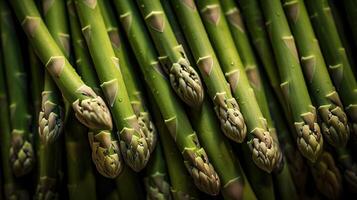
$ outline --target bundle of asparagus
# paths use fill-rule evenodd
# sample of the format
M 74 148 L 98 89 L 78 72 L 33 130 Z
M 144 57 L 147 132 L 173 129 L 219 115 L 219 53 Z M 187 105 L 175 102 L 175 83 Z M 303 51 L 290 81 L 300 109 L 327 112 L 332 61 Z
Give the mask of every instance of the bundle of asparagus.
M 357 198 L 357 99 L 356 62 L 354 52 L 357 48 L 355 20 L 357 4 L 352 0 L 340 2 L 329 0 L 125 0 L 0 0 L 0 199 L 158 199 L 338 199 L 350 197 Z

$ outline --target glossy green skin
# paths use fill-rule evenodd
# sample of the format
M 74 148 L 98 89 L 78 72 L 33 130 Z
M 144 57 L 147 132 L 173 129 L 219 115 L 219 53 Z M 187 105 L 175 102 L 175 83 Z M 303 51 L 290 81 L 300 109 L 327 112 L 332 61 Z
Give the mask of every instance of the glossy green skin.
M 41 21 L 40 15 L 33 0 L 25 1 L 17 0 L 13 0 L 11 4 L 14 10 L 19 21 L 24 25 L 24 21 L 27 24 L 29 19 L 34 20 L 38 23 L 37 27 L 31 34 L 27 28 L 25 31 L 27 35 L 28 33 L 29 40 L 32 46 L 36 52 L 38 56 L 45 66 L 53 56 L 64 56 L 61 50 L 56 44 L 55 40 L 51 36 L 46 26 L 42 20 Z M 89 98 L 81 93 L 76 93 L 76 90 L 84 84 L 83 82 L 66 58 L 65 63 L 63 69 L 60 76 L 54 78 L 55 81 L 61 92 L 68 102 L 72 103 L 78 99 L 82 100 Z
M 353 74 L 352 67 L 349 61 L 345 50 L 343 46 L 336 27 L 330 8 L 326 0 L 318 0 L 314 1 L 305 1 L 306 6 L 315 32 L 320 43 L 321 49 L 325 59 L 326 63 L 329 67 L 330 75 L 345 107 L 345 112 L 350 116 L 351 123 L 356 124 L 357 120 L 356 114 L 357 110 L 357 84 L 356 79 Z
M 213 65 L 209 75 L 201 68 L 199 68 L 202 77 L 205 84 L 207 88 L 207 92 L 213 101 L 216 94 L 222 92 L 226 92 L 228 98 L 232 98 L 231 92 L 216 56 L 212 47 L 209 41 L 210 41 L 204 27 L 198 12 L 195 6 L 191 7 L 185 5 L 183 1 L 175 0 L 170 0 L 171 3 L 178 18 L 179 23 L 182 29 L 186 39 L 188 43 L 196 63 L 202 58 L 210 55 L 213 61 Z M 194 4 L 192 0 L 193 6 Z
M 146 83 L 150 85 L 149 89 L 154 98 L 156 103 L 160 105 L 159 109 L 166 123 L 170 123 L 174 118 L 176 122 L 176 127 L 180 127 L 176 131 L 171 133 L 172 136 L 181 152 L 182 152 L 187 148 L 194 148 L 197 146 L 191 138 L 196 135 L 195 134 L 181 104 L 177 99 L 170 86 L 165 76 L 158 66 L 157 56 L 154 51 L 150 51 L 149 49 L 155 49 L 150 41 L 149 36 L 144 28 L 145 26 L 139 14 L 135 11 L 134 4 L 127 1 L 129 0 L 116 0 L 115 3 L 117 10 L 122 19 L 125 15 L 130 15 L 132 19 L 130 26 L 123 23 L 124 28 L 126 32 L 132 47 L 137 58 Z
M 110 81 L 115 80 L 117 81 L 117 86 L 115 99 L 108 99 L 109 94 L 103 93 L 107 96 L 107 101 L 112 101 L 110 107 L 117 127 L 119 132 L 125 128 L 133 128 L 127 120 L 129 118 L 135 116 L 134 112 L 131 106 L 127 90 L 124 83 L 123 77 L 120 70 L 116 65 L 120 63 L 113 61 L 116 57 L 105 28 L 104 21 L 100 12 L 100 8 L 95 4 L 93 9 L 82 0 L 74 0 L 82 29 L 84 35 L 88 34 L 88 38 L 86 39 L 87 45 L 93 61 L 95 69 L 101 84 L 102 89 L 105 89 L 106 85 L 104 85 Z M 102 51 L 106 52 L 104 55 Z

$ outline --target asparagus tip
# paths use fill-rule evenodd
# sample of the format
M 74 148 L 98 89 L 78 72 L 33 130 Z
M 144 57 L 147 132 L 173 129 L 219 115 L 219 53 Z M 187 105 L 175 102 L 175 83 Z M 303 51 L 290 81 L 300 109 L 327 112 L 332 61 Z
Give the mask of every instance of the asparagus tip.
M 57 199 L 58 197 L 58 195 L 56 191 L 55 192 L 56 183 L 56 179 L 48 177 L 41 177 L 38 184 L 36 191 L 36 199 Z
M 269 131 L 265 130 L 261 128 L 255 128 L 252 132 L 253 135 L 253 139 L 248 143 L 251 150 L 253 154 L 252 153 L 252 158 L 255 164 L 260 168 L 265 171 L 269 173 L 275 168 L 279 158 L 280 152 L 277 142 L 273 140 L 273 139 Z
M 142 131 L 145 136 L 148 147 L 151 154 L 154 150 L 157 142 L 157 131 L 154 124 L 151 119 L 148 113 L 146 112 L 140 112 L 138 116 L 138 122 Z
M 57 140 L 57 139 L 62 132 L 63 128 L 63 119 L 62 110 L 60 106 L 56 105 L 49 101 L 47 101 L 42 105 L 42 109 L 39 114 L 39 136 L 42 142 L 42 143 L 46 144 L 48 143 L 52 143 Z
M 233 98 L 227 98 L 227 96 L 225 92 L 221 93 L 217 93 L 214 99 L 216 113 L 220 121 L 222 130 L 225 135 L 232 140 L 238 143 L 242 143 L 246 136 L 247 129 L 243 116 L 240 111 L 239 108 L 237 101 Z
M 90 144 L 92 151 L 92 159 L 99 173 L 108 178 L 114 178 L 118 176 L 122 170 L 123 166 L 120 154 L 120 150 L 117 141 L 113 139 L 109 131 L 100 131 L 98 132 L 89 132 L 88 136 Z
M 124 128 L 120 133 L 120 147 L 125 161 L 134 171 L 138 172 L 143 169 L 146 165 L 150 157 L 150 153 L 147 142 L 142 130 L 140 129 L 136 130 L 132 128 Z
M 332 106 L 324 107 L 320 106 L 319 111 L 322 121 L 321 125 L 322 131 L 328 143 L 335 147 L 341 147 L 345 146 L 349 138 L 350 132 L 348 124 L 347 117 L 345 113 L 342 109 L 341 107 L 337 106 L 333 109 Z
M 206 193 L 212 195 L 216 195 L 219 193 L 220 189 L 220 180 L 215 170 L 212 165 L 211 165 L 205 152 L 203 149 L 196 149 L 198 148 L 190 149 L 186 148 L 183 153 L 183 156 L 185 161 L 185 165 L 192 177 L 197 188 Z
M 10 151 L 10 164 L 11 162 L 13 172 L 16 177 L 19 177 L 28 174 L 32 169 L 34 165 L 34 157 L 33 148 L 32 144 L 24 139 L 24 133 L 25 132 L 14 129 L 12 132 L 12 137 Z
M 170 189 L 170 185 L 169 184 L 165 179 L 165 174 L 159 173 L 161 172 L 157 172 L 145 178 L 144 180 L 147 193 L 147 199 L 171 199 Z

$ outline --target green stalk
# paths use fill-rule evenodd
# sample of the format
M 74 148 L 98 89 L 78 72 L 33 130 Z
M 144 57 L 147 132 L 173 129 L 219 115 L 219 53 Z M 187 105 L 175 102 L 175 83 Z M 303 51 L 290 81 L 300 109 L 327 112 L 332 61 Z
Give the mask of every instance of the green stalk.
M 171 199 L 170 186 L 169 181 L 169 177 L 163 153 L 162 146 L 160 143 L 158 143 L 149 162 L 148 163 L 145 174 L 144 179 L 145 187 L 147 195 L 147 199 L 149 200 L 162 199 L 162 200 L 167 199 Z
M 189 114 L 192 119 L 193 125 L 197 133 L 199 140 L 202 141 L 201 144 L 207 151 L 208 156 L 211 158 L 212 164 L 216 169 L 221 181 L 221 190 L 225 199 L 241 199 L 246 196 L 253 197 L 255 196 L 251 189 L 249 183 L 244 182 L 244 175 L 241 169 L 240 163 L 233 153 L 230 145 L 228 141 L 220 132 L 219 125 L 214 115 L 214 111 L 211 109 L 212 107 L 208 100 L 205 100 L 200 108 L 190 109 Z M 246 190 L 249 194 L 243 194 Z M 249 187 L 245 190 L 244 192 L 244 187 Z
M 281 107 L 273 93 L 272 88 L 266 85 L 265 89 L 267 97 L 269 103 L 270 111 L 273 121 L 278 133 L 278 139 L 280 143 L 282 151 L 284 152 L 284 158 L 283 162 L 287 165 L 293 181 L 297 190 L 300 195 L 303 195 L 305 191 L 304 191 L 307 179 L 307 175 L 308 171 L 307 166 L 301 154 L 294 145 L 289 129 L 286 122 L 287 120 L 283 118 L 283 113 Z M 283 189 L 285 190 L 279 190 L 281 197 L 286 197 L 286 195 L 290 195 L 289 199 L 293 196 L 290 194 L 291 190 Z M 288 187 L 294 187 L 289 183 L 290 182 L 286 180 L 281 183 Z M 276 177 L 280 184 L 279 174 Z M 283 174 L 284 167 L 281 172 Z
M 351 128 L 354 134 L 357 135 L 357 82 L 353 74 L 351 64 L 350 64 L 344 47 L 339 36 L 330 8 L 326 0 L 317 0 L 315 1 L 305 1 L 306 5 L 308 9 L 314 30 L 320 43 L 319 43 L 327 65 L 328 65 L 331 78 L 341 98 L 352 127 Z
M 9 115 L 10 117 L 10 112 L 8 108 L 8 100 L 6 87 L 5 76 L 4 70 L 5 70 L 4 64 L 2 58 L 2 49 L 0 52 L 0 125 L 1 129 L 0 138 L 0 143 L 1 161 L 2 181 L 1 185 L 3 189 L 5 199 L 29 199 L 29 195 L 27 191 L 22 189 L 19 185 L 14 176 L 12 172 L 12 167 L 9 161 L 10 159 L 11 135 L 10 120 Z M 4 9 L 3 8 L 3 4 L 4 3 L 0 2 L 0 10 Z
M 59 198 L 58 189 L 60 178 L 58 172 L 62 166 L 61 165 L 61 148 L 63 140 L 60 136 L 62 135 L 64 115 L 61 103 L 61 98 L 58 90 L 49 73 L 45 71 L 44 90 L 42 93 L 42 106 L 39 115 L 39 135 L 41 140 L 39 167 L 40 168 L 39 179 L 35 195 L 37 199 L 44 199 L 48 198 L 53 199 Z M 50 33 L 55 40 L 57 45 L 61 48 L 62 52 L 69 58 L 70 52 L 70 45 L 67 21 L 66 7 L 64 1 L 55 0 L 50 2 L 46 0 L 41 0 L 42 8 L 45 21 Z
M 97 1 L 75 0 L 76 9 L 80 20 L 83 35 L 84 35 L 97 73 L 99 78 L 102 90 L 110 106 L 117 127 L 119 131 L 119 138 L 121 151 L 125 161 L 134 171 L 139 171 L 143 169 L 149 160 L 150 152 L 143 132 L 143 128 L 139 126 L 139 121 L 130 103 L 128 94 L 119 65 L 119 59 L 116 57 L 106 30 L 105 24 L 98 5 Z
M 247 30 L 251 37 L 252 42 L 259 57 L 269 78 L 270 83 L 272 86 L 276 95 L 281 103 L 285 103 L 283 97 L 280 86 L 280 78 L 276 68 L 276 62 L 271 48 L 272 48 L 265 28 L 264 21 L 264 17 L 261 10 L 258 0 L 240 0 L 239 3 L 241 7 L 243 17 L 245 22 L 247 26 Z M 241 27 L 243 24 L 241 22 Z
M 195 69 L 191 66 L 190 62 L 186 56 L 186 53 L 181 44 L 177 40 L 164 11 L 159 0 L 137 0 L 138 7 L 139 7 L 157 50 L 160 56 L 159 59 L 165 71 L 169 76 L 171 85 L 174 90 L 181 99 L 189 106 L 193 107 L 201 105 L 204 98 L 204 90 L 199 76 Z
M 354 41 L 354 43 L 357 47 L 357 11 L 357 2 L 353 0 L 345 0 L 341 2 L 343 2 L 344 8 L 348 22 L 350 26 L 349 27 L 350 29 L 348 30 L 351 30 Z
M 96 190 L 97 195 L 96 199 L 111 200 L 120 200 L 119 196 L 119 192 L 117 190 L 115 186 L 115 182 L 111 179 L 108 179 L 98 174 L 97 173 L 96 179 L 97 187 L 96 185 L 97 192 Z
M 115 137 L 112 131 L 104 131 L 102 132 L 97 132 L 96 131 L 97 135 L 90 133 L 88 138 L 92 152 L 92 159 L 99 173 L 108 178 L 113 178 L 117 177 L 121 170 L 123 165 L 118 142 Z M 67 0 L 67 7 L 70 21 L 72 41 L 78 70 L 86 84 L 93 88 L 96 93 L 101 96 L 102 94 L 99 88 L 99 82 L 92 63 L 86 44 L 82 35 L 78 19 L 76 14 L 73 0 Z
M 140 15 L 135 7 L 134 3 L 129 0 L 116 0 L 115 5 L 120 16 L 121 21 L 131 45 L 138 60 L 142 72 L 149 89 L 154 98 L 156 103 L 160 105 L 159 108 L 171 135 L 174 139 L 178 148 L 183 155 L 185 164 L 197 187 L 203 191 L 210 194 L 218 194 L 220 182 L 217 174 L 209 161 L 204 149 L 199 146 L 199 142 L 195 133 L 192 128 L 184 109 L 173 92 L 168 81 L 163 73 L 152 44 L 146 30 L 143 22 L 140 17 Z
M 269 1 L 265 0 L 261 0 L 262 9 L 264 13 L 268 31 L 274 54 L 277 61 L 277 66 L 281 79 L 281 86 L 285 100 L 291 113 L 297 135 L 297 145 L 301 153 L 312 162 L 316 161 L 323 148 L 323 139 L 320 132 L 320 128 L 316 121 L 317 119 L 316 110 L 311 101 L 304 79 L 299 61 L 298 54 L 295 44 L 294 38 L 292 35 L 281 4 L 278 0 L 273 0 Z
M 4 65 L 8 90 L 8 96 L 10 112 L 11 141 L 10 154 L 10 162 L 14 176 L 19 177 L 28 174 L 32 169 L 35 162 L 35 158 L 32 144 L 29 137 L 30 133 L 30 116 L 27 96 L 26 77 L 24 65 L 22 58 L 19 38 L 14 25 L 15 22 L 6 1 L 0 1 L 0 13 L 1 17 L 0 21 L 1 35 L 1 48 L 7 51 L 3 51 Z
M 318 106 L 318 110 L 321 120 L 320 126 L 321 126 L 323 134 L 327 140 L 327 142 L 335 147 L 345 146 L 349 138 L 349 128 L 347 122 L 347 117 L 343 109 L 343 106 L 338 94 L 335 89 L 329 76 L 327 68 L 323 56 L 316 38 L 303 1 L 295 0 L 284 0 L 283 5 L 293 33 L 296 39 L 296 42 L 300 56 L 301 65 L 306 79 L 306 82 L 309 87 L 310 93 Z
M 199 9 L 208 34 L 222 67 L 222 69 L 225 74 L 226 78 L 230 85 L 234 96 L 240 105 L 247 127 L 248 133 L 247 142 L 251 150 L 252 158 L 255 164 L 260 168 L 269 173 L 274 169 L 278 160 L 279 151 L 277 143 L 273 139 L 268 128 L 266 119 L 263 116 L 253 90 L 250 85 L 238 52 L 236 48 L 226 20 L 224 15 L 221 14 L 221 8 L 218 0 L 210 0 L 208 1 L 197 1 L 198 9 Z
M 145 95 L 142 88 L 139 83 L 140 83 L 139 77 L 134 73 L 134 68 L 137 64 L 133 62 L 129 57 L 129 48 L 126 46 L 128 45 L 122 37 L 123 31 L 119 32 L 117 22 L 115 18 L 114 10 L 110 6 L 110 1 L 98 0 L 101 11 L 106 27 L 107 32 L 109 37 L 115 54 L 119 59 L 120 69 L 123 75 L 124 82 L 128 92 L 130 102 L 137 117 L 146 139 L 150 152 L 154 151 L 157 138 L 156 128 L 152 122 L 150 114 L 146 106 L 146 102 Z
M 334 199 L 338 199 L 341 197 L 342 193 L 342 178 L 340 172 L 335 164 L 334 158 L 332 156 L 329 152 L 325 151 L 323 151 L 321 155 L 317 161 L 311 166 L 310 167 L 313 178 L 318 191 L 319 191 L 327 198 Z
M 51 36 L 39 13 L 33 0 L 21 1 L 23 0 L 12 0 L 11 4 L 32 46 L 42 62 L 51 75 L 66 100 L 71 103 L 77 117 L 81 123 L 92 129 L 112 129 L 112 122 L 109 110 L 101 97 L 97 96 L 91 88 L 84 84 L 69 62 L 65 57 L 60 48 L 56 44 L 55 40 Z
M 170 1 L 179 20 L 178 20 L 184 33 L 194 58 L 208 90 L 207 90 L 210 97 L 214 103 L 214 107 L 218 118 L 221 124 L 221 128 L 224 134 L 233 141 L 240 143 L 244 141 L 247 129 L 236 99 L 232 96 L 231 91 L 222 71 L 208 37 L 193 0 L 185 1 L 172 0 Z
M 170 133 L 168 128 L 161 114 L 160 114 L 158 105 L 151 99 L 151 105 L 153 108 L 153 116 L 159 133 L 165 159 L 170 179 L 170 189 L 172 196 L 173 200 L 188 199 L 199 199 L 199 193 L 194 184 L 192 178 L 185 169 L 184 161 L 179 151 L 175 146 L 175 141 L 170 137 Z M 151 94 L 150 97 L 154 97 Z
M 65 136 L 66 159 L 67 167 L 67 185 L 69 197 L 70 200 L 81 199 L 96 200 L 96 182 L 92 167 L 91 158 L 90 147 L 87 141 L 87 133 L 88 129 L 79 122 L 71 110 L 68 110 L 66 115 L 67 115 L 66 124 L 64 128 Z

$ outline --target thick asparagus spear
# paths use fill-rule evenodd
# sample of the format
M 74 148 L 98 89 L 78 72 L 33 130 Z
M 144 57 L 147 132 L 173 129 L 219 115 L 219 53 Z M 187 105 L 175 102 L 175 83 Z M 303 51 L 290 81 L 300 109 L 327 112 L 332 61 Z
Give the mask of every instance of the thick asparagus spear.
M 316 110 L 311 101 L 304 79 L 298 57 L 297 49 L 296 48 L 294 38 L 291 34 L 288 23 L 281 4 L 278 0 L 273 0 L 269 1 L 265 0 L 260 0 L 265 17 L 268 31 L 274 54 L 277 61 L 277 66 L 281 79 L 281 86 L 285 100 L 292 115 L 297 135 L 297 145 L 301 153 L 312 162 L 316 161 L 319 155 L 322 151 L 323 139 L 320 132 L 320 128 L 316 121 Z
M 214 103 L 216 113 L 221 124 L 221 128 L 224 134 L 229 138 L 240 143 L 245 139 L 247 129 L 242 115 L 237 102 L 232 96 L 231 91 L 222 71 L 204 28 L 198 12 L 194 3 L 193 0 L 186 1 L 172 0 L 171 2 L 177 16 L 195 60 L 208 90 L 208 93 Z
M 142 129 L 132 107 L 131 106 L 127 90 L 125 86 L 122 74 L 119 68 L 119 61 L 115 54 L 106 31 L 105 25 L 97 1 L 75 0 L 76 9 L 81 23 L 82 31 L 85 37 L 98 76 L 101 83 L 101 87 L 105 96 L 111 107 L 110 107 L 114 117 L 116 125 L 119 131 L 120 148 L 125 161 L 134 171 L 139 171 L 144 168 L 150 157 L 150 152 Z M 104 49 L 105 54 L 102 53 Z
M 269 173 L 275 168 L 278 157 L 278 144 L 273 139 L 269 131 L 266 120 L 263 116 L 253 90 L 250 85 L 238 52 L 236 48 L 225 17 L 221 13 L 221 8 L 218 0 L 210 0 L 208 1 L 197 1 L 198 9 L 199 9 L 208 34 L 222 67 L 222 69 L 225 74 L 226 78 L 230 84 L 234 97 L 238 100 L 247 125 L 248 135 L 248 143 L 252 153 L 252 159 L 258 167 Z
M 144 180 L 147 197 L 148 200 L 162 199 L 166 199 L 168 200 L 172 198 L 171 195 L 170 190 L 169 179 L 165 161 L 161 144 L 159 143 L 158 142 L 149 162 L 148 163 L 145 174 Z
M 1 129 L 0 138 L 1 165 L 2 177 L 2 185 L 5 199 L 29 199 L 29 195 L 27 191 L 22 189 L 19 185 L 14 176 L 12 172 L 12 167 L 9 161 L 10 159 L 10 152 L 9 152 L 11 145 L 11 135 L 10 122 L 9 115 L 10 117 L 10 112 L 8 108 L 8 98 L 6 88 L 5 76 L 4 69 L 4 65 L 2 61 L 2 49 L 0 52 L 0 125 Z M 0 10 L 2 10 L 3 3 L 0 3 Z
M 177 40 L 159 0 L 137 0 L 140 9 L 149 31 L 160 56 L 159 59 L 165 70 L 169 75 L 171 85 L 174 90 L 183 101 L 190 106 L 193 107 L 201 105 L 204 98 L 204 89 L 199 76 L 195 69 L 191 66 L 190 62 L 186 56 L 186 53 L 182 46 Z
M 149 89 L 154 98 L 156 103 L 160 105 L 159 109 L 171 134 L 184 158 L 185 164 L 187 169 L 193 178 L 197 187 L 203 191 L 210 194 L 218 194 L 220 183 L 218 176 L 213 167 L 210 163 L 208 158 L 204 149 L 200 147 L 199 142 L 195 133 L 192 128 L 187 116 L 184 112 L 184 109 L 172 91 L 166 78 L 162 71 L 156 55 L 155 50 L 145 29 L 143 22 L 140 18 L 140 14 L 136 8 L 134 3 L 129 0 L 118 0 L 114 1 L 123 26 L 129 39 L 131 45 L 138 60 L 146 82 L 146 84 L 150 86 Z
M 0 13 L 1 17 L 0 21 L 1 27 L 1 47 L 6 51 L 3 51 L 4 65 L 8 90 L 8 94 L 10 113 L 11 138 L 10 159 L 12 170 L 15 176 L 19 177 L 29 173 L 34 166 L 35 158 L 32 144 L 29 139 L 30 123 L 30 116 L 28 104 L 26 81 L 26 75 L 21 53 L 21 48 L 18 36 L 15 29 L 13 16 L 11 15 L 9 7 L 5 1 L 0 1 L 1 7 Z
M 112 178 L 117 177 L 121 170 L 123 165 L 119 147 L 118 142 L 113 134 L 113 131 L 109 132 L 103 131 L 105 132 L 99 132 L 99 135 L 94 135 L 93 132 L 88 135 L 89 137 L 90 146 L 92 150 L 92 159 L 99 173 L 106 177 Z M 71 30 L 71 34 L 73 43 L 73 47 L 75 55 L 77 65 L 77 69 L 83 78 L 86 84 L 88 84 L 99 95 L 103 94 L 99 88 L 99 82 L 92 63 L 86 44 L 82 35 L 78 20 L 75 11 L 73 0 L 67 0 L 67 7 L 68 11 Z
M 303 1 L 291 0 L 283 0 L 283 5 L 293 33 L 296 39 L 296 42 L 300 57 L 301 64 L 306 80 L 307 85 L 309 86 L 310 92 L 316 102 L 321 120 L 321 124 L 322 132 L 328 143 L 336 147 L 340 147 L 346 144 L 349 138 L 349 128 L 347 122 L 347 117 L 345 113 L 339 96 L 335 89 L 329 76 L 325 62 L 317 40 L 316 38 Z
M 192 179 L 185 169 L 184 162 L 182 157 L 179 151 L 175 146 L 175 141 L 170 137 L 170 133 L 161 114 L 160 114 L 158 105 L 151 99 L 151 105 L 153 108 L 153 116 L 160 136 L 160 140 L 163 148 L 163 151 L 167 166 L 170 179 L 170 189 L 172 196 L 173 200 L 188 199 L 199 199 L 199 194 L 196 188 L 193 184 L 193 180 Z
M 356 136 L 357 132 L 357 82 L 354 76 L 344 47 L 339 36 L 330 8 L 327 0 L 318 0 L 314 1 L 304 1 L 309 12 L 312 24 L 315 32 L 320 43 L 321 47 L 326 63 L 329 67 L 329 71 L 333 82 L 342 100 L 342 102 L 345 108 L 345 111 L 349 118 L 349 122 L 351 123 L 351 129 Z
M 156 128 L 152 122 L 150 114 L 146 106 L 146 100 L 145 95 L 141 86 L 139 77 L 135 74 L 134 69 L 135 64 L 129 57 L 129 49 L 125 40 L 123 40 L 122 34 L 125 34 L 119 31 L 117 22 L 112 8 L 109 1 L 99 0 L 99 4 L 101 11 L 106 27 L 107 32 L 111 42 L 115 54 L 119 59 L 120 69 L 123 74 L 123 79 L 129 95 L 130 102 L 139 121 L 139 124 L 141 127 L 145 136 L 150 152 L 154 150 L 157 138 Z
M 85 85 L 63 54 L 55 42 L 41 18 L 39 13 L 33 0 L 24 1 L 18 0 L 13 0 L 11 4 L 16 14 L 18 19 L 21 23 L 23 28 L 26 33 L 31 44 L 44 65 L 51 75 L 67 101 L 71 103 L 77 117 L 81 123 L 92 129 L 112 129 L 112 122 L 109 110 L 101 97 L 96 95 L 91 88 Z

